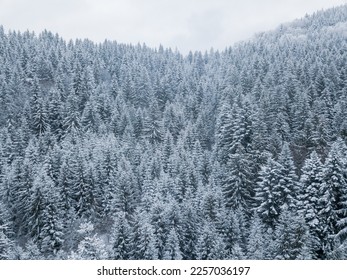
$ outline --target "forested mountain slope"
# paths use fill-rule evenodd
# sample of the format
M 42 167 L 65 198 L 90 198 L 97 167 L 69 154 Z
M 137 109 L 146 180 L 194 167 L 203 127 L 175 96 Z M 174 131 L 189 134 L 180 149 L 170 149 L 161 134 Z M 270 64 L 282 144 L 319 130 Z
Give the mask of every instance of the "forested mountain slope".
M 106 41 L 99 45 L 87 40 L 66 41 L 47 31 L 37 35 L 32 33 L 6 32 L 0 28 L 0 259 L 244 259 L 343 259 L 347 258 L 347 105 L 347 5 L 316 13 L 267 33 L 259 34 L 249 41 L 240 43 L 223 51 L 197 52 L 184 56 L 178 52 L 162 48 L 152 49 L 142 45 L 127 45 Z

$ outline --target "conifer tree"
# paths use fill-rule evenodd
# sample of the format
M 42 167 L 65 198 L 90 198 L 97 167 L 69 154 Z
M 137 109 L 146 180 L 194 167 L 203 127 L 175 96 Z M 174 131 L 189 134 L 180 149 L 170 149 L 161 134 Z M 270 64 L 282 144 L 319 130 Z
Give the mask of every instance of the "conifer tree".
M 299 191 L 298 186 L 298 179 L 296 174 L 294 165 L 288 143 L 284 143 L 283 147 L 278 159 L 278 163 L 280 164 L 279 174 L 280 178 L 279 179 L 277 188 L 280 193 L 281 197 L 278 198 L 278 204 L 281 206 L 285 204 L 291 209 L 297 209 Z
M 269 253 L 272 253 L 272 259 L 284 259 L 288 260 L 301 259 L 312 259 L 311 250 L 311 238 L 309 234 L 309 231 L 305 224 L 304 219 L 299 215 L 298 217 L 295 212 L 291 212 L 286 206 L 282 210 L 279 219 L 278 223 L 274 232 L 274 251 Z
M 1 200 L 0 201 L 0 260 L 5 260 L 14 259 L 14 243 L 11 237 L 13 234 L 10 224 L 10 217 L 8 212 Z
M 225 244 L 222 238 L 220 237 L 215 228 L 212 224 L 204 223 L 201 233 L 196 246 L 196 253 L 197 259 L 202 260 L 215 260 L 222 259 L 226 258 Z
M 93 233 L 94 227 L 92 223 L 88 222 L 82 222 L 78 231 L 82 238 L 83 239 L 79 242 L 78 247 L 76 252 L 72 252 L 69 258 L 72 259 L 97 260 L 108 259 L 107 250 L 104 241 L 95 233 Z
M 280 178 L 280 171 L 281 165 L 276 162 L 273 159 L 269 158 L 266 165 L 262 167 L 262 169 L 260 172 L 259 181 L 258 185 L 256 189 L 256 194 L 255 199 L 258 205 L 256 209 L 263 222 L 268 226 L 274 228 L 277 222 L 278 218 L 280 214 L 280 208 L 279 199 L 281 198 L 281 194 L 278 189 L 278 185 Z
M 323 258 L 330 258 L 332 253 L 335 249 L 336 244 L 338 244 L 336 237 L 339 232 L 339 237 L 344 237 L 344 222 L 346 218 L 346 189 L 347 181 L 346 181 L 344 157 L 340 157 L 346 153 L 345 145 L 338 139 L 332 146 L 323 168 L 322 175 L 322 179 L 323 183 L 321 184 L 320 191 L 319 208 L 320 222 L 323 226 L 321 234 L 321 240 L 323 247 Z
M 130 252 L 131 248 L 130 239 L 130 227 L 125 215 L 125 213 L 120 212 L 115 215 L 114 222 L 111 233 L 110 250 L 109 254 L 111 259 L 118 260 L 125 260 L 130 258 Z
M 149 222 L 148 214 L 144 213 L 138 213 L 138 211 L 134 217 L 133 225 L 131 225 L 131 240 L 132 248 L 131 252 L 130 259 L 139 260 L 154 260 L 158 258 L 158 251 L 156 247 L 156 239 L 154 233 L 153 227 Z
M 41 91 L 38 79 L 34 77 L 34 80 L 32 88 L 32 98 L 31 102 L 32 102 L 31 106 L 32 112 L 32 126 L 35 133 L 40 136 L 41 135 L 47 130 L 49 125 L 48 124 L 49 120 L 48 119 L 48 115 L 46 105 L 43 100 L 41 96 Z
M 182 258 L 182 254 L 179 246 L 179 242 L 177 234 L 174 228 L 169 232 L 169 234 L 165 245 L 163 259 L 172 260 L 181 260 Z
M 264 246 L 265 242 L 264 231 L 262 222 L 260 218 L 257 213 L 254 213 L 254 216 L 252 220 L 251 219 L 251 224 L 248 238 L 247 239 L 247 258 L 249 259 L 253 259 L 260 260 L 265 259 L 265 253 L 266 247 Z
M 320 159 L 314 150 L 306 161 L 302 169 L 302 174 L 300 180 L 300 186 L 301 190 L 300 194 L 299 211 L 302 214 L 309 229 L 312 240 L 312 246 L 314 250 L 313 255 L 315 257 L 319 257 L 318 253 L 321 249 L 320 237 L 320 233 L 323 225 L 320 222 L 320 214 L 319 216 L 320 207 L 319 202 L 320 198 L 319 194 L 322 183 L 322 164 Z

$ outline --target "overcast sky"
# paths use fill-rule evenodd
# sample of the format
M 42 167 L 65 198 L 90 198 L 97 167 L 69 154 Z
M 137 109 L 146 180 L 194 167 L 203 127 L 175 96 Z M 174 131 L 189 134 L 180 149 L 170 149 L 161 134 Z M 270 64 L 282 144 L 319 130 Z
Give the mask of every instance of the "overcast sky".
M 156 47 L 161 44 L 165 47 L 177 48 L 184 53 L 193 50 L 223 49 L 238 41 L 250 38 L 254 33 L 276 28 L 280 23 L 287 22 L 318 10 L 347 3 L 347 0 L 0 0 L 0 22 L 6 30 L 29 30 L 38 33 L 45 29 L 61 35 L 64 39 L 87 38 L 100 43 L 106 39 L 115 40 L 120 43 L 145 43 L 149 46 Z

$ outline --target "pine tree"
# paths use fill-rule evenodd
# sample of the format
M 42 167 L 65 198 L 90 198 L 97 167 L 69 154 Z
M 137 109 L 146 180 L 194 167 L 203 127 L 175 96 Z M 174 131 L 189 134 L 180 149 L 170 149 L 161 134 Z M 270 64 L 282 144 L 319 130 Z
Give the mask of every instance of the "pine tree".
M 103 151 L 99 158 L 98 169 L 98 175 L 96 179 L 102 190 L 103 194 L 103 199 L 102 203 L 103 207 L 103 211 L 106 217 L 109 215 L 112 209 L 112 204 L 115 194 L 115 188 L 118 180 L 116 172 L 118 159 L 116 154 L 113 150 L 113 144 L 109 143 L 102 147 Z
M 80 225 L 80 227 L 78 231 L 83 239 L 79 242 L 78 247 L 76 252 L 72 252 L 71 256 L 68 258 L 72 259 L 95 260 L 100 260 L 107 259 L 108 257 L 106 246 L 103 240 L 99 237 L 98 237 L 96 233 L 93 234 L 94 228 L 93 224 L 89 222 L 85 222 Z
M 196 246 L 196 255 L 198 260 L 214 260 L 223 259 L 226 257 L 225 244 L 222 238 L 220 237 L 215 228 L 212 224 L 204 223 L 201 233 Z
M 38 242 L 40 238 L 40 234 L 43 226 L 44 214 L 44 210 L 47 205 L 45 194 L 45 190 L 46 186 L 53 187 L 53 183 L 45 174 L 41 174 L 34 179 L 29 205 L 29 208 L 27 209 L 28 213 L 28 218 L 27 222 L 28 226 L 28 231 L 30 235 L 34 242 Z
M 320 209 L 319 201 L 320 197 L 319 196 L 320 188 L 322 184 L 322 164 L 320 159 L 314 150 L 306 161 L 302 169 L 302 174 L 300 180 L 300 184 L 301 192 L 299 198 L 300 198 L 299 211 L 303 216 L 308 227 L 312 238 L 312 244 L 314 251 L 314 257 L 320 257 L 318 252 L 321 248 L 320 239 L 320 232 L 322 228 L 322 224 L 320 222 L 320 217 L 319 213 Z
M 72 179 L 74 175 L 72 172 L 67 159 L 64 157 L 61 164 L 57 181 L 57 188 L 58 196 L 57 201 L 59 209 L 59 210 L 65 218 L 71 210 L 75 208 L 74 194 L 73 189 L 73 183 Z
M 145 138 L 149 140 L 149 142 L 153 144 L 158 143 L 160 143 L 163 139 L 163 125 L 161 119 L 160 121 L 161 115 L 161 114 L 159 110 L 158 105 L 155 100 L 154 102 L 150 105 L 148 114 L 145 117 L 144 122 L 143 133 Z
M 136 260 L 154 260 L 158 258 L 158 252 L 156 246 L 156 239 L 154 233 L 153 227 L 149 222 L 149 218 L 146 214 L 138 213 L 138 211 L 134 217 L 134 221 L 131 227 L 131 239 L 132 249 L 131 253 L 130 258 Z
M 191 201 L 187 199 L 187 200 L 183 202 L 181 206 L 182 216 L 181 228 L 180 241 L 181 245 L 180 246 L 182 253 L 183 259 L 188 260 L 196 259 L 196 254 L 195 249 L 199 236 L 199 223 L 200 221 L 198 216 L 197 209 L 192 205 Z
M 51 200 L 44 211 L 45 211 L 44 218 L 43 222 L 44 224 L 40 233 L 41 245 L 41 250 L 44 254 L 46 256 L 56 255 L 63 245 L 64 240 L 63 231 L 63 224 L 59 215 L 59 210 L 55 204 L 56 203 L 56 197 L 52 196 L 55 200 Z
M 278 186 L 275 187 L 280 193 L 281 197 L 278 198 L 278 203 L 280 206 L 287 205 L 291 209 L 297 209 L 299 188 L 298 190 L 298 179 L 296 174 L 294 165 L 288 143 L 285 143 L 282 148 L 282 150 L 279 156 L 278 161 L 280 165 L 279 174 L 280 177 L 278 182 Z
M 80 130 L 80 112 L 78 106 L 78 102 L 76 94 L 73 90 L 74 89 L 70 89 L 70 90 L 65 107 L 65 113 L 63 121 L 63 124 L 64 136 L 68 135 L 70 133 L 74 135 L 74 134 L 78 134 Z
M 230 154 L 229 159 L 225 167 L 226 175 L 223 181 L 223 185 L 224 195 L 226 199 L 226 205 L 233 209 L 243 208 L 245 211 L 249 211 L 253 203 L 253 195 L 254 191 L 252 188 L 252 183 L 251 179 L 252 175 L 251 164 L 248 155 L 242 152 L 243 147 L 239 146 L 233 154 Z
M 172 260 L 181 260 L 182 258 L 182 254 L 179 246 L 179 242 L 177 234 L 174 228 L 170 230 L 165 246 L 164 252 L 163 259 Z
M 216 227 L 226 246 L 225 248 L 226 252 L 226 258 L 233 258 L 236 249 L 239 256 L 243 256 L 246 249 L 247 236 L 246 229 L 246 217 L 242 209 L 237 209 L 233 210 L 227 211 L 229 210 L 220 211 L 216 223 Z
M 263 225 L 261 220 L 257 213 L 254 213 L 254 217 L 251 221 L 251 225 L 247 242 L 247 258 L 250 259 L 261 260 L 265 259 L 265 252 L 266 250 L 264 232 Z
M 206 186 L 200 185 L 198 190 L 197 193 L 197 198 L 200 204 L 199 211 L 204 220 L 212 222 L 216 221 L 221 212 L 224 211 L 224 202 L 223 195 L 219 187 L 215 186 L 213 181 L 211 184 Z
M 263 222 L 268 226 L 274 228 L 280 214 L 280 210 L 281 206 L 279 202 L 281 195 L 277 187 L 279 183 L 280 177 L 280 171 L 281 165 L 272 159 L 270 157 L 265 165 L 260 172 L 259 181 L 258 185 L 256 189 L 256 194 L 255 199 L 258 205 L 256 209 Z
M 50 94 L 51 98 L 47 106 L 49 123 L 52 133 L 58 137 L 59 140 L 62 137 L 63 133 L 63 106 L 62 101 L 63 97 L 60 95 L 62 95 L 60 91 L 55 89 L 52 89 L 49 94 Z
M 14 259 L 14 243 L 11 237 L 13 234 L 11 231 L 10 221 L 10 217 L 8 212 L 1 200 L 0 201 L 0 260 L 5 260 Z
M 81 124 L 83 127 L 84 131 L 89 132 L 96 132 L 98 126 L 96 113 L 93 108 L 91 103 L 88 101 L 85 106 L 84 109 L 81 119 Z
M 116 260 L 125 260 L 130 258 L 130 253 L 131 248 L 130 239 L 130 227 L 126 217 L 125 213 L 120 212 L 116 214 L 114 220 L 114 224 L 112 228 L 110 244 L 111 244 L 109 252 L 110 258 Z
M 144 210 L 149 212 L 153 204 L 155 199 L 156 191 L 154 183 L 154 179 L 152 175 L 152 171 L 151 164 L 148 164 L 148 165 L 145 171 L 143 183 L 142 187 L 141 200 L 141 208 Z
M 41 96 L 41 91 L 38 79 L 36 78 L 35 77 L 34 82 L 32 88 L 32 98 L 31 102 L 32 102 L 31 106 L 32 112 L 32 125 L 34 133 L 35 133 L 39 136 L 43 134 L 48 128 L 49 124 L 48 115 L 46 105 L 43 100 Z
M 119 168 L 116 174 L 115 178 L 117 178 L 113 202 L 113 211 L 119 211 L 124 212 L 128 214 L 132 214 L 134 212 L 136 205 L 138 192 L 136 191 L 137 187 L 134 175 L 131 168 L 130 162 L 124 158 L 120 159 Z
M 39 260 L 43 259 L 43 256 L 38 247 L 36 243 L 31 239 L 29 239 L 26 243 L 20 255 L 20 259 L 23 260 Z
M 247 211 L 251 208 L 253 201 L 254 191 L 252 187 L 254 178 L 253 169 L 253 165 L 250 154 L 252 150 L 252 123 L 249 105 L 246 100 L 243 105 L 243 101 L 241 98 L 234 105 L 230 111 L 222 111 L 223 114 L 220 118 L 220 124 L 219 141 L 216 146 L 220 149 L 219 153 L 221 158 L 221 162 L 225 164 L 224 170 L 225 174 L 222 183 L 224 193 L 226 200 L 227 206 L 236 209 L 241 207 Z
M 279 218 L 279 220 L 274 233 L 274 250 L 272 254 L 273 259 L 284 259 L 288 260 L 301 259 L 311 259 L 311 246 L 310 242 L 311 240 L 308 229 L 305 224 L 304 220 L 301 216 L 297 216 L 296 213 L 292 212 L 286 207 L 284 207 Z
M 323 183 L 321 183 L 319 204 L 320 210 L 319 214 L 320 216 L 320 222 L 323 226 L 321 234 L 321 240 L 323 247 L 323 254 L 322 258 L 330 258 L 331 254 L 334 250 L 337 243 L 335 239 L 339 232 L 339 237 L 344 237 L 344 224 L 343 222 L 346 218 L 346 200 L 347 196 L 345 187 L 347 184 L 345 172 L 344 158 L 340 155 L 344 155 L 346 150 L 344 144 L 340 141 L 336 141 L 332 146 L 323 168 L 322 175 L 322 179 Z
M 156 199 L 151 207 L 150 215 L 150 219 L 151 225 L 152 225 L 154 230 L 154 234 L 156 238 L 156 247 L 158 251 L 158 259 L 163 259 L 164 257 L 164 252 L 167 240 L 168 230 L 169 226 L 168 225 L 168 219 L 167 221 L 166 216 L 165 209 L 166 211 L 166 206 L 163 201 L 159 200 L 161 199 Z
M 347 189 L 342 187 L 343 191 L 338 211 L 339 219 L 337 223 L 338 231 L 337 235 L 336 235 L 338 239 L 337 243 L 344 244 L 346 240 L 347 236 Z M 336 144 L 338 147 L 340 157 L 339 157 L 342 168 L 344 183 L 345 188 L 347 185 L 347 148 L 344 142 L 340 139 L 338 139 Z

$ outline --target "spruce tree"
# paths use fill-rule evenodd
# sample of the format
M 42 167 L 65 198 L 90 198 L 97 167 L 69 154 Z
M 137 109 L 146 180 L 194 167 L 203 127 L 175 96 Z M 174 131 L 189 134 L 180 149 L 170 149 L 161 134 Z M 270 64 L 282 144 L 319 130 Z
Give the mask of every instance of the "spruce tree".
M 274 228 L 278 220 L 280 213 L 280 209 L 281 207 L 280 202 L 281 194 L 278 188 L 280 177 L 280 171 L 281 165 L 276 162 L 273 159 L 269 158 L 266 165 L 261 168 L 258 185 L 256 189 L 256 194 L 255 199 L 257 203 L 256 211 L 259 215 L 264 223 L 268 226 Z
M 346 149 L 344 144 L 338 139 L 332 146 L 323 168 L 322 175 L 322 184 L 320 190 L 320 197 L 319 201 L 320 213 L 319 211 L 320 221 L 323 227 L 321 233 L 321 240 L 323 247 L 323 253 L 322 258 L 331 258 L 331 255 L 335 248 L 339 240 L 336 240 L 337 235 L 344 240 L 344 228 L 346 216 L 346 200 L 347 196 L 346 191 L 347 181 L 346 181 L 344 157 Z
M 164 250 L 163 259 L 170 260 L 181 260 L 182 258 L 182 253 L 179 246 L 179 242 L 177 234 L 175 230 L 176 229 L 171 229 L 167 238 L 167 239 Z
M 1 200 L 0 201 L 0 260 L 5 260 L 14 259 L 14 243 L 12 239 L 13 233 L 11 227 L 10 221 L 10 217 L 8 212 Z
M 278 223 L 274 232 L 274 245 L 273 250 L 271 253 L 273 259 L 283 259 L 287 260 L 302 259 L 312 259 L 311 250 L 312 252 L 311 238 L 309 234 L 309 231 L 302 216 L 298 215 L 294 212 L 290 211 L 287 207 L 284 207 L 279 218 Z
M 310 157 L 306 159 L 305 163 L 302 169 L 302 174 L 300 180 L 300 188 L 301 190 L 299 198 L 299 212 L 303 216 L 308 227 L 312 238 L 312 244 L 314 251 L 314 257 L 317 258 L 319 257 L 319 252 L 321 249 L 320 237 L 320 233 L 322 229 L 323 224 L 321 224 L 319 212 L 320 208 L 319 202 L 320 198 L 319 194 L 322 183 L 322 163 L 315 151 L 313 151 L 310 156 Z
M 205 223 L 202 228 L 201 232 L 196 245 L 196 256 L 198 260 L 214 260 L 223 259 L 227 257 L 225 248 L 225 244 L 223 240 L 216 230 L 213 224 Z
M 114 224 L 111 231 L 111 236 L 109 254 L 111 259 L 118 260 L 123 260 L 130 259 L 130 253 L 131 248 L 130 239 L 130 233 L 131 235 L 130 229 L 129 222 L 127 221 L 125 213 L 120 212 L 115 215 L 114 220 Z

